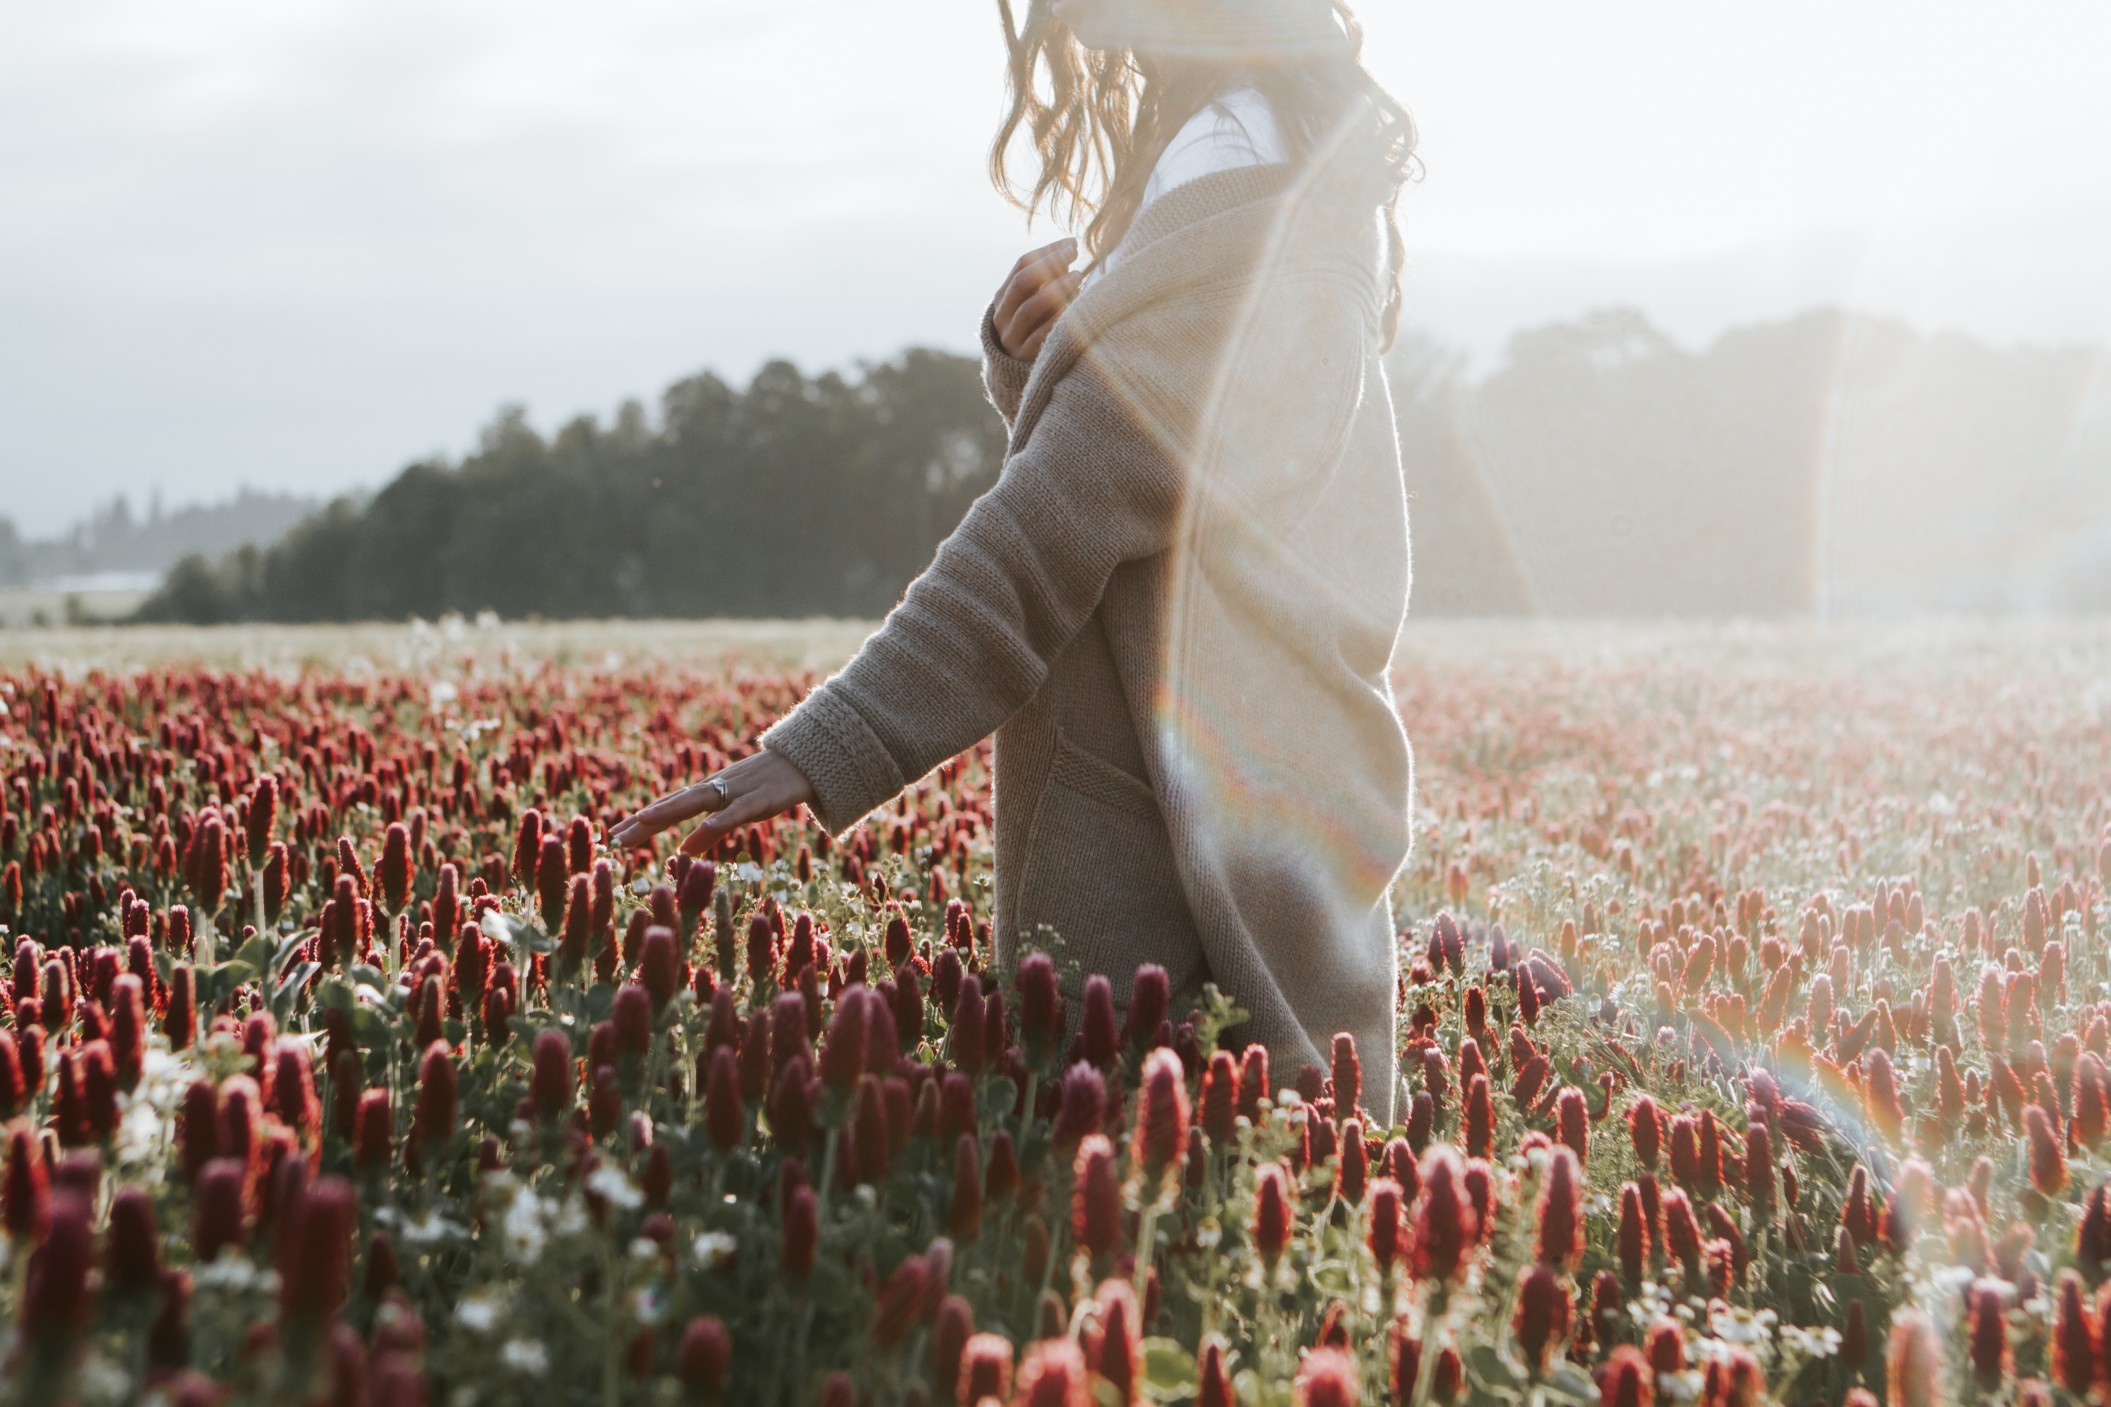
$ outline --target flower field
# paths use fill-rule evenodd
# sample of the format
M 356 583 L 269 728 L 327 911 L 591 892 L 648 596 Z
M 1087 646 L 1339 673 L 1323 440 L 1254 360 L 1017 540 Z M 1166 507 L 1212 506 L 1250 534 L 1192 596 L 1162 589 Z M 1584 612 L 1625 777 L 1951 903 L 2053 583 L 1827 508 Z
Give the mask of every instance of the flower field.
M 1000 964 L 990 942 L 988 757 L 955 758 L 837 844 L 800 816 L 742 832 L 708 860 L 602 846 L 609 822 L 741 754 L 817 673 L 720 661 L 453 659 L 335 668 L 0 665 L 0 1154 L 1 1401 L 36 1403 L 610 1404 L 1406 1404 L 2078 1402 L 2111 1394 L 2111 641 L 2098 629 L 2040 645 L 1944 639 L 1927 659 L 1873 642 L 1763 635 L 1741 644 L 1560 649 L 1453 633 L 1408 650 L 1396 681 L 1417 764 L 1416 848 L 1395 889 L 1402 947 L 1400 1123 L 1378 1127 L 1353 1044 L 1337 1039 L 1328 1068 L 1272 1069 L 1263 1050 L 1216 1049 L 1230 999 L 1174 1011 L 1148 968 L 1127 1011 L 1053 948 Z

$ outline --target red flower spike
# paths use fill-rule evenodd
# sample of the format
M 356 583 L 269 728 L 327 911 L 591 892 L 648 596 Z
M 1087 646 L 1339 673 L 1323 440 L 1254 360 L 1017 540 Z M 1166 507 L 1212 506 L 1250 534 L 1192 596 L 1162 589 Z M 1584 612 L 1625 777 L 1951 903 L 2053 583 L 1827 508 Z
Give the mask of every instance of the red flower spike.
M 1942 1384 L 1943 1365 L 1940 1338 L 1927 1317 L 1916 1308 L 1904 1308 L 1894 1313 L 1886 1356 L 1887 1407 L 1938 1407 L 1947 1399 Z
M 1650 1229 L 1644 1215 L 1639 1187 L 1632 1182 L 1622 1187 L 1617 1242 L 1622 1279 L 1630 1291 L 1637 1290 L 1647 1270 L 1651 1247 Z
M 1020 1365 L 1011 1401 L 1015 1407 L 1089 1407 L 1093 1401 L 1088 1371 L 1082 1350 L 1075 1340 L 1065 1337 L 1040 1339 L 1030 1344 Z
M 733 1053 L 725 1047 L 719 1047 L 711 1053 L 705 1089 L 706 1124 L 709 1137 L 716 1150 L 726 1152 L 739 1145 L 745 1134 L 745 1115 L 739 1070 Z
M 2054 1319 L 2051 1338 L 2051 1373 L 2056 1382 L 2078 1398 L 2087 1396 L 2095 1379 L 2100 1351 L 2101 1327 L 2089 1302 L 2084 1281 L 2076 1270 L 2068 1268 L 2061 1272 L 2056 1286 Z
M 1087 1368 L 1112 1387 L 1117 1402 L 1133 1403 L 1142 1369 L 1140 1314 L 1131 1284 L 1125 1279 L 1115 1278 L 1101 1282 L 1095 1292 L 1093 1317 L 1085 1325 L 1081 1343 Z
M 1072 1222 L 1074 1240 L 1094 1256 L 1109 1255 L 1120 1248 L 1122 1237 L 1122 1214 L 1119 1171 L 1112 1143 L 1103 1134 L 1092 1133 L 1080 1140 L 1074 1162 Z
M 1331 1083 L 1337 1117 L 1353 1116 L 1360 1109 L 1362 1077 L 1361 1065 L 1353 1034 L 1346 1032 L 1334 1033 L 1331 1046 Z
M 1412 1243 L 1417 1277 L 1448 1281 L 1459 1274 L 1480 1233 L 1479 1215 L 1465 1188 L 1464 1170 L 1454 1150 L 1439 1144 L 1420 1163 L 1421 1190 L 1414 1207 Z
M 1317 1348 L 1304 1355 L 1293 1383 L 1293 1401 L 1300 1407 L 1357 1407 L 1359 1400 L 1359 1372 L 1355 1359 L 1339 1348 Z
M 1629 1344 L 1620 1344 L 1613 1347 L 1599 1373 L 1600 1407 L 1653 1407 L 1653 1377 L 1648 1364 L 1638 1349 Z
M 1390 1178 L 1379 1178 L 1370 1185 L 1367 1242 L 1382 1277 L 1390 1277 L 1402 1255 L 1406 1241 L 1405 1208 L 1399 1184 Z
M 1578 1158 L 1568 1146 L 1556 1144 L 1546 1160 L 1536 1214 L 1536 1249 L 1539 1262 L 1565 1274 L 1579 1266 L 1586 1248 L 1583 1202 L 1583 1177 Z
M 19 1324 L 26 1343 L 46 1349 L 67 1343 L 86 1323 L 91 1310 L 90 1273 L 94 1265 L 91 1203 L 85 1198 L 68 1191 L 53 1197 L 48 1225 L 30 1253 L 23 1285 Z
M 1489 1077 L 1484 1073 L 1475 1073 L 1468 1079 L 1463 1117 L 1462 1142 L 1469 1157 L 1492 1157 L 1494 1140 L 1494 1111 Z
M 971 1336 L 963 1352 L 956 1401 L 978 1405 L 986 1396 L 1001 1400 L 1011 1397 L 1013 1350 L 1010 1340 L 996 1333 L 979 1332 Z
M 1111 1066 L 1120 1053 L 1121 1043 L 1113 1005 L 1111 986 L 1103 974 L 1092 974 L 1086 978 L 1083 993 L 1083 1020 L 1079 1035 L 1079 1054 L 1089 1064 L 1103 1070 Z
M 1159 1032 L 1160 1022 L 1166 1018 L 1170 1003 L 1170 991 L 1167 973 L 1163 967 L 1153 962 L 1138 965 L 1134 975 L 1129 1005 L 1120 1035 L 1120 1044 L 1131 1050 L 1146 1048 L 1154 1042 Z
M 1152 1179 L 1162 1179 L 1167 1169 L 1179 1166 L 1185 1155 L 1190 1113 L 1183 1066 L 1176 1052 L 1159 1046 L 1146 1058 L 1141 1074 L 1141 1100 L 1132 1134 L 1130 1161 Z
M 1290 1240 L 1294 1221 L 1294 1204 L 1290 1194 L 1288 1177 L 1280 1164 L 1268 1163 L 1257 1169 L 1255 1182 L 1256 1202 L 1252 1234 L 1256 1249 L 1265 1264 L 1272 1269 L 1280 1259 Z
M 1046 953 L 1036 952 L 1025 956 L 1019 963 L 1016 984 L 1020 1002 L 1019 1023 L 1024 1053 L 1030 1065 L 1040 1065 L 1053 1054 L 1062 1033 L 1060 1006 L 1061 1000 L 1054 963 Z
M 653 1011 L 662 1011 L 682 987 L 682 962 L 676 931 L 672 926 L 655 925 L 646 928 L 642 940 L 639 967 L 639 981 L 649 996 Z
M 1549 1359 L 1567 1336 L 1572 1306 L 1567 1290 L 1553 1269 L 1541 1263 L 1527 1272 L 1521 1285 L 1513 1329 L 1520 1351 L 1533 1377 L 1543 1376 L 1547 1371 Z
M 692 1395 L 708 1401 L 724 1391 L 730 1366 L 732 1346 L 730 1336 L 723 1321 L 713 1314 L 692 1318 L 685 1327 L 677 1353 L 677 1372 L 684 1388 Z

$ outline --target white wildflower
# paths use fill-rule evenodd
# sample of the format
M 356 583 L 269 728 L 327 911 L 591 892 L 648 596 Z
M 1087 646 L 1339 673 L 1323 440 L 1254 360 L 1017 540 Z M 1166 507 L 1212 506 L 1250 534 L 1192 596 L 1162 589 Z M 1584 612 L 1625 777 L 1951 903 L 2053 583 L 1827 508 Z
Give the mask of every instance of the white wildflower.
M 545 1373 L 549 1367 L 549 1356 L 546 1348 L 539 1340 L 527 1339 L 510 1339 L 501 1347 L 500 1358 L 505 1366 L 523 1374 L 538 1375 Z
M 427 1212 L 423 1217 L 415 1221 L 406 1221 L 402 1228 L 401 1234 L 406 1243 L 416 1245 L 458 1238 L 464 1234 L 462 1229 L 447 1220 L 436 1209 Z
M 76 1379 L 81 1401 L 92 1403 L 122 1403 L 135 1400 L 135 1384 L 123 1367 L 103 1354 L 91 1351 L 76 1368 Z
M 643 1202 L 643 1194 L 623 1171 L 612 1163 L 600 1163 L 588 1176 L 586 1186 L 616 1207 L 627 1210 L 639 1207 Z
M 239 1291 L 251 1288 L 257 1281 L 257 1272 L 252 1263 L 232 1248 L 227 1248 L 212 1262 L 193 1270 L 194 1284 L 199 1288 Z
M 693 1244 L 693 1250 L 696 1260 L 703 1269 L 710 1271 L 718 1270 L 730 1262 L 737 1248 L 737 1239 L 729 1233 L 708 1229 L 697 1236 Z
M 490 1295 L 478 1295 L 463 1299 L 457 1307 L 455 1314 L 456 1321 L 468 1330 L 478 1333 L 485 1333 L 492 1329 L 498 1321 L 501 1307 L 496 1298 Z
M 514 1196 L 504 1218 L 502 1232 L 507 1248 L 515 1260 L 524 1265 L 533 1265 L 540 1257 L 548 1238 L 542 1200 L 531 1190 L 523 1189 Z

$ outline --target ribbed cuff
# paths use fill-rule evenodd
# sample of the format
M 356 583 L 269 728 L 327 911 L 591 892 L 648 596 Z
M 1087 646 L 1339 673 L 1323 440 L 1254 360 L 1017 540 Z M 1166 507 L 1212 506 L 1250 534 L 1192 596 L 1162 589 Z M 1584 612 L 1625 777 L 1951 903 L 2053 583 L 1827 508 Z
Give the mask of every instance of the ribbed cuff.
M 762 745 L 786 757 L 806 776 L 815 793 L 810 808 L 831 836 L 841 836 L 872 811 L 900 792 L 907 784 L 890 754 L 856 709 L 823 684 L 763 734 Z
M 994 327 L 994 298 L 982 313 L 980 336 L 983 354 L 982 377 L 988 399 L 996 407 L 1008 426 L 1016 418 L 1024 388 L 1033 367 L 1033 362 L 1015 357 L 1003 348 Z

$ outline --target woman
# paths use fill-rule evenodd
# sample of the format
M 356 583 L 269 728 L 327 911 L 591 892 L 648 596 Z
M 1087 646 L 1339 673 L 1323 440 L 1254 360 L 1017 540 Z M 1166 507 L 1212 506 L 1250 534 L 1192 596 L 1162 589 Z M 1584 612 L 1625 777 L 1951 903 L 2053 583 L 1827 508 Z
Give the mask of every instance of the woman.
M 1139 962 L 1164 966 L 1177 1003 L 1212 980 L 1249 1014 L 1227 1038 L 1264 1042 L 1277 1072 L 1327 1062 L 1336 1032 L 1355 1037 L 1377 1126 L 1395 1117 L 1397 961 L 1387 888 L 1408 854 L 1413 762 L 1386 677 L 1411 577 L 1399 450 L 1380 358 L 1398 326 L 1401 243 L 1392 211 L 1415 140 L 1409 118 L 1360 67 L 1360 31 L 1342 0 L 1035 0 L 1020 33 L 1004 0 L 1012 105 L 992 153 L 992 179 L 1007 192 L 1004 151 L 1023 122 L 1042 165 L 1028 208 L 1053 195 L 1092 215 L 1082 238 L 1091 265 L 1074 273 L 1075 240 L 1023 256 L 982 316 L 985 390 L 1011 430 L 1004 469 L 856 657 L 763 735 L 763 750 L 621 822 L 609 838 L 624 847 L 706 812 L 683 848 L 703 852 L 733 829 L 803 804 L 838 834 L 939 763 L 995 732 L 995 958 L 1002 973 L 1053 930 L 1059 961 L 1106 975 L 1124 1008 Z M 1075 1028 L 1079 974 L 1065 972 Z

